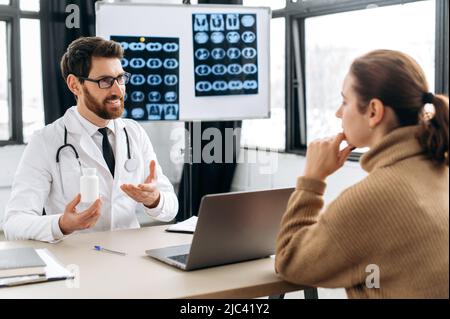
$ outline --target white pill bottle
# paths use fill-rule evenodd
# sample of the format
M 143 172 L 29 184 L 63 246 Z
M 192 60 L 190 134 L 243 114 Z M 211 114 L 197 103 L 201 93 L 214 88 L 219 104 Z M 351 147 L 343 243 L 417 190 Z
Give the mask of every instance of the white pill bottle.
M 99 180 L 96 174 L 96 168 L 83 168 L 83 176 L 80 177 L 80 184 L 81 204 L 79 208 L 81 208 L 84 210 L 88 208 L 98 199 L 99 195 Z

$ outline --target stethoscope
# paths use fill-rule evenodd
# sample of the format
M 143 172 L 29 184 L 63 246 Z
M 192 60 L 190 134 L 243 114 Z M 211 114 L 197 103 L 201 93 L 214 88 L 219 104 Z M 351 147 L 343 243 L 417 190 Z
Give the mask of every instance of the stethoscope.
M 82 172 L 82 166 L 79 158 L 79 154 L 74 145 L 67 142 L 68 132 L 66 127 L 64 127 L 64 144 L 57 149 L 56 156 L 56 162 L 59 168 L 60 181 L 62 186 L 63 194 L 65 195 L 64 185 L 62 179 L 61 167 L 60 162 L 60 152 L 66 148 L 72 149 L 73 152 L 78 163 L 79 168 L 81 176 Z M 124 126 L 124 131 L 126 136 L 127 152 L 127 159 L 124 166 L 127 172 L 135 172 L 138 166 L 138 161 L 131 157 L 131 151 L 129 137 L 128 132 Z

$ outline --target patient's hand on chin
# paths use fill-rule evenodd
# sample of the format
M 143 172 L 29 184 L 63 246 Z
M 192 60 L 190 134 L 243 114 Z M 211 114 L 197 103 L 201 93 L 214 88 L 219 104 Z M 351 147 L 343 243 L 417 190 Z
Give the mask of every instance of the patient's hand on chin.
M 354 149 L 354 146 L 349 144 L 344 149 L 340 150 L 340 144 L 346 140 L 344 133 L 339 133 L 337 136 L 315 140 L 308 145 L 306 157 L 306 163 L 304 173 L 304 177 L 325 181 L 326 178 L 342 167 L 353 149 Z

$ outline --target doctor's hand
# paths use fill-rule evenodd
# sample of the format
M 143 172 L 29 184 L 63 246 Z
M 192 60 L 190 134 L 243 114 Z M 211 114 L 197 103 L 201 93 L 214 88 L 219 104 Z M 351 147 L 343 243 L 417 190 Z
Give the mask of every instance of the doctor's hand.
M 340 144 L 346 139 L 344 133 L 340 133 L 337 136 L 329 138 L 321 139 L 311 142 L 308 147 L 306 157 L 306 163 L 304 173 L 305 177 L 311 178 L 323 181 L 330 175 L 342 167 L 353 149 L 354 149 L 353 145 L 349 145 L 341 151 L 340 148 Z
M 64 214 L 60 217 L 59 222 L 59 226 L 61 230 L 64 235 L 68 235 L 74 232 L 74 231 L 86 229 L 94 227 L 101 215 L 101 209 L 102 203 L 100 199 L 98 199 L 86 210 L 82 212 L 78 213 L 75 207 L 80 203 L 81 197 L 79 193 L 66 207 Z
M 160 199 L 160 193 L 156 186 L 157 181 L 156 168 L 156 163 L 153 159 L 150 163 L 150 174 L 142 184 L 136 185 L 128 184 L 124 184 L 120 187 L 126 194 L 137 202 L 142 204 L 148 208 L 154 208 L 158 206 Z

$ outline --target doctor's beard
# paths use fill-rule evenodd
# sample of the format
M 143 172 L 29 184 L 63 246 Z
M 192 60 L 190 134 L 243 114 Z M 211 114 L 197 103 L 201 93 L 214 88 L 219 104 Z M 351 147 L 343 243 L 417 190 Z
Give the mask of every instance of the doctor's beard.
M 94 96 L 93 97 L 87 89 L 83 88 L 84 93 L 85 97 L 84 101 L 87 108 L 101 118 L 107 120 L 111 120 L 116 119 L 122 116 L 124 109 L 124 97 L 122 96 L 112 95 L 106 98 L 100 103 Z M 113 101 L 119 99 L 120 101 L 120 107 L 114 107 L 109 110 L 108 107 L 108 102 Z

